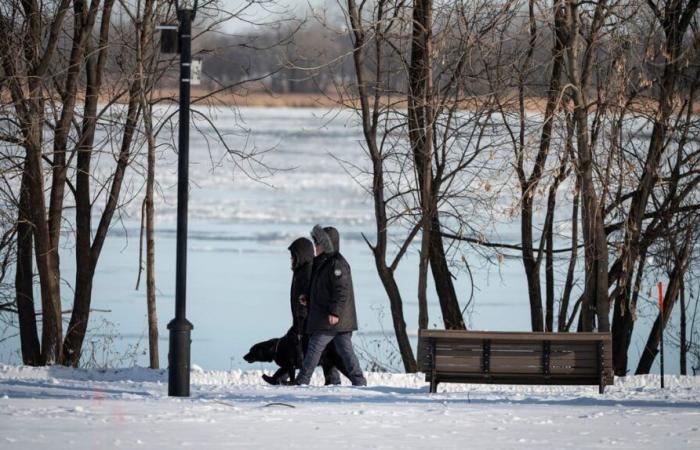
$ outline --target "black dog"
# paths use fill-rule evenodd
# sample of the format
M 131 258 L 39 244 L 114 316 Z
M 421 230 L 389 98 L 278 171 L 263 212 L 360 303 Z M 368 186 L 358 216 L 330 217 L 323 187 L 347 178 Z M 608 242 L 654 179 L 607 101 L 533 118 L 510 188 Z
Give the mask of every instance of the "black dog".
M 274 361 L 280 367 L 273 376 L 263 375 L 263 379 L 270 384 L 283 384 L 284 378 L 288 375 L 291 383 L 295 382 L 295 369 L 299 368 L 296 355 L 297 341 L 296 336 L 290 332 L 281 338 L 276 338 L 253 345 L 250 350 L 243 358 L 249 363 L 258 362 L 270 362 Z M 324 351 L 320 360 L 319 364 L 323 369 L 326 385 L 333 384 L 331 375 L 333 367 L 336 367 L 341 373 L 347 377 L 348 373 L 344 365 L 340 356 L 337 352 L 334 345 L 328 345 Z

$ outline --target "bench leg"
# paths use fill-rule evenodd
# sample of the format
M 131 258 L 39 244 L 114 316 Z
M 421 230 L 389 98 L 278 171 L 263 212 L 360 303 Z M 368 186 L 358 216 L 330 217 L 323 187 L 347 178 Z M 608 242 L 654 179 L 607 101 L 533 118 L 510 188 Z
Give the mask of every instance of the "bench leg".
M 605 386 L 605 367 L 604 346 L 603 342 L 599 342 L 597 346 L 597 357 L 598 355 L 597 367 L 599 382 L 599 394 L 603 395 Z
M 437 389 L 438 383 L 435 371 L 431 371 L 430 386 L 430 393 L 436 393 Z
M 430 393 L 436 393 L 437 391 L 437 389 L 438 383 L 436 379 L 432 379 L 430 383 Z

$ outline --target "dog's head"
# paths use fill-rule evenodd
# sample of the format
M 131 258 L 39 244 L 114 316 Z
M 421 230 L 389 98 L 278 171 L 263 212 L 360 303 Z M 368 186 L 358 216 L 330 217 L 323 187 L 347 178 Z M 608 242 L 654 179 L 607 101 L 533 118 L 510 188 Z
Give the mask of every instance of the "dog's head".
M 247 354 L 243 357 L 248 363 L 259 362 L 272 362 L 275 355 L 275 349 L 279 340 L 278 338 L 274 338 L 267 341 L 261 342 L 256 344 L 252 346 Z

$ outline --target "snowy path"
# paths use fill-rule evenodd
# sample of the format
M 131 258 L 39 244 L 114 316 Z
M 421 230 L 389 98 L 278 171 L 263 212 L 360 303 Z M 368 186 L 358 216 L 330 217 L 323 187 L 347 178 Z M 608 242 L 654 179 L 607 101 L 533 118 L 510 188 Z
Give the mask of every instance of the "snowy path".
M 621 378 L 600 397 L 596 387 L 534 387 L 471 385 L 440 385 L 440 393 L 430 396 L 420 375 L 368 374 L 368 388 L 336 387 L 275 387 L 263 385 L 258 371 L 208 372 L 199 371 L 192 374 L 192 398 L 186 399 L 167 398 L 167 372 L 142 369 L 87 371 L 58 368 L 31 368 L 0 365 L 0 449 L 194 448 L 201 449 L 232 448 L 428 448 L 432 449 L 455 448 L 606 448 L 653 449 L 700 448 L 700 377 L 667 377 L 667 390 L 659 390 L 657 376 Z

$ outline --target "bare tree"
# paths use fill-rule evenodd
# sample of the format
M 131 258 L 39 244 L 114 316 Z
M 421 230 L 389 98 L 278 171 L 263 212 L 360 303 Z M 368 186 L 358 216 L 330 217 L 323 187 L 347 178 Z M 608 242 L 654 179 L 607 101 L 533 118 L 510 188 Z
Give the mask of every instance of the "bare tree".
M 698 180 L 693 175 L 693 155 L 697 150 L 688 145 L 688 137 L 697 133 L 697 122 L 693 117 L 698 78 L 697 65 L 687 63 L 697 55 L 697 31 L 689 36 L 688 31 L 697 20 L 698 2 L 645 2 L 648 9 L 648 32 L 652 37 L 647 39 L 646 59 L 660 61 L 661 73 L 650 71 L 642 75 L 646 83 L 641 87 L 650 90 L 652 101 L 657 107 L 648 113 L 648 120 L 653 126 L 646 148 L 636 153 L 631 165 L 640 171 L 630 191 L 619 191 L 610 206 L 625 205 L 621 220 L 624 225 L 619 228 L 623 235 L 618 245 L 619 255 L 611 269 L 611 281 L 616 283 L 612 296 L 615 303 L 613 318 L 613 331 L 615 370 L 621 376 L 627 371 L 627 354 L 634 325 L 637 294 L 645 269 L 645 260 L 649 248 L 674 228 L 671 224 L 696 201 L 690 193 L 696 188 Z M 676 278 L 683 280 L 684 264 L 681 259 L 670 258 L 677 269 Z M 687 92 L 686 100 L 680 105 L 674 100 L 681 91 Z M 669 293 L 673 297 L 679 286 L 677 281 Z M 654 50 L 658 45 L 662 49 L 658 59 Z M 632 142 L 628 142 L 626 151 L 637 146 Z M 669 172 L 664 171 L 665 166 L 670 167 Z M 688 47 L 686 41 L 695 43 Z
M 43 153 L 44 139 L 43 132 L 47 107 L 46 81 L 50 76 L 51 62 L 55 55 L 64 19 L 70 8 L 69 0 L 44 5 L 37 2 L 12 2 L 3 5 L 0 17 L 0 49 L 3 71 L 3 84 L 10 93 L 11 103 L 4 106 L 14 109 L 10 121 L 14 128 L 8 137 L 16 140 L 17 133 L 21 133 L 19 140 L 24 149 L 22 193 L 19 203 L 27 207 L 20 209 L 20 222 L 30 221 L 41 288 L 42 316 L 41 363 L 60 362 L 62 353 L 62 335 L 57 243 L 52 240 L 44 195 Z M 18 243 L 18 253 L 22 254 L 21 263 L 23 268 L 20 277 L 22 300 L 28 300 L 25 289 L 28 284 L 23 277 L 31 277 L 31 269 L 25 265 L 24 255 L 31 251 L 26 233 L 22 233 Z M 80 25 L 84 25 L 82 3 L 76 4 L 76 20 Z
M 173 16 L 172 5 L 151 0 L 129 4 L 112 0 L 96 0 L 88 4 L 85 0 L 11 2 L 0 6 L 0 45 L 2 100 L 0 115 L 3 119 L 1 139 L 9 151 L 5 154 L 15 164 L 2 178 L 16 195 L 17 251 L 15 286 L 23 359 L 29 364 L 61 363 L 74 366 L 79 363 L 91 310 L 93 279 L 107 234 L 121 207 L 135 197 L 125 191 L 125 179 L 145 142 L 148 149 L 147 204 L 153 204 L 155 137 L 173 117 L 169 115 L 156 127 L 152 121 L 152 106 L 165 100 L 151 96 L 155 83 L 162 79 L 175 60 L 160 62 L 157 57 L 154 21 Z M 67 228 L 75 238 L 76 270 L 70 319 L 63 335 L 60 276 L 59 239 Z M 157 365 L 157 324 L 155 312 L 153 225 L 153 208 L 149 208 L 148 267 L 149 328 L 152 367 Z M 205 2 L 203 8 L 201 35 L 251 5 L 246 4 L 232 13 L 223 14 L 216 2 Z M 34 307 L 32 257 L 36 260 L 41 290 L 42 339 L 39 345 Z M 256 164 L 256 153 L 230 149 L 219 131 L 214 127 L 215 139 L 223 143 L 232 159 L 244 170 Z M 211 94 L 193 99 L 193 103 L 205 103 Z M 220 88 L 229 89 L 246 82 L 240 80 Z M 66 213 L 74 206 L 75 218 L 69 218 Z M 93 228 L 92 220 L 95 216 L 99 219 Z

